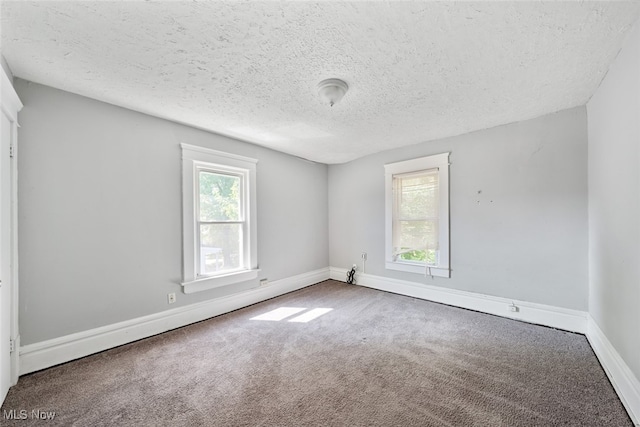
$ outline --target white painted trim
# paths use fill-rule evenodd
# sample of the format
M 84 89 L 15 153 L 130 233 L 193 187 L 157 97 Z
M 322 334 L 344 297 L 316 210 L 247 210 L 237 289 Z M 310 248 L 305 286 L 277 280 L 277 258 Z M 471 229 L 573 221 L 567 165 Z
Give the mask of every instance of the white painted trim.
M 587 319 L 587 329 L 586 336 L 602 366 L 629 415 L 636 426 L 640 426 L 640 382 L 635 376 L 616 350 L 615 349 L 592 317 L 588 314 Z
M 508 318 L 552 327 L 574 332 L 585 333 L 587 316 L 586 312 L 547 305 L 451 289 L 414 282 L 360 273 L 356 273 L 356 284 L 362 286 L 464 308 Z M 330 277 L 336 280 L 345 281 L 347 269 L 330 267 Z M 519 308 L 519 312 L 510 312 L 509 307 L 512 303 Z
M 10 278 L 5 286 L 10 286 L 11 297 L 10 306 L 10 337 L 14 342 L 15 347 L 20 343 L 19 324 L 19 276 L 18 265 L 19 261 L 18 254 L 18 198 L 17 194 L 18 170 L 18 140 L 17 136 L 19 127 L 18 114 L 22 109 L 23 105 L 4 69 L 0 67 L 0 106 L 2 113 L 6 115 L 11 124 L 10 134 L 12 151 L 13 155 L 10 159 L 10 211 L 10 253 L 5 255 L 9 257 L 9 272 Z M 10 354 L 10 371 L 9 376 L 11 385 L 15 385 L 18 381 L 19 363 L 18 350 Z
M 450 152 L 443 153 L 437 154 L 407 160 L 390 163 L 384 165 L 385 170 L 385 174 L 389 175 L 412 172 L 417 171 L 438 168 L 444 165 L 448 165 Z
M 20 374 L 23 375 L 141 339 L 226 313 L 318 283 L 329 278 L 329 267 L 271 282 L 267 285 L 219 298 L 121 322 L 57 338 L 20 347 Z
M 450 209 L 449 198 L 449 152 L 433 155 L 383 165 L 385 172 L 385 267 L 389 269 L 426 275 L 430 268 L 430 275 L 449 278 L 451 273 L 450 264 L 450 254 L 449 247 L 450 243 L 449 214 Z M 429 170 L 438 168 L 439 204 L 439 238 L 437 254 L 438 265 L 429 266 L 425 265 L 419 266 L 395 261 L 393 254 L 393 226 L 395 214 L 393 180 L 394 175 Z
M 254 269 L 252 270 L 247 270 L 237 271 L 229 274 L 210 277 L 199 278 L 193 281 L 180 283 L 182 284 L 184 294 L 188 294 L 215 288 L 246 281 L 252 280 L 257 278 L 258 274 L 261 270 L 259 269 Z
M 10 121 L 18 124 L 18 112 L 24 107 L 18 96 L 10 80 L 3 69 L 0 68 L 0 95 L 2 111 L 9 117 Z
M 258 160 L 246 157 L 182 143 L 180 144 L 182 152 L 183 244 L 183 277 L 182 284 L 184 293 L 190 293 L 241 282 L 256 278 L 258 268 L 257 235 L 256 173 Z M 199 262 L 197 238 L 199 231 L 196 219 L 197 203 L 196 191 L 197 187 L 197 174 L 200 169 L 208 169 L 234 173 L 242 177 L 242 203 L 244 215 L 243 222 L 243 240 L 242 244 L 243 270 L 240 274 L 230 274 L 222 276 L 214 276 L 203 278 L 199 277 L 198 266 Z
M 240 163 L 233 163 L 234 166 L 242 168 L 246 168 L 245 163 L 251 163 L 255 164 L 259 161 L 256 159 L 239 155 L 220 151 L 204 147 L 181 143 L 180 145 L 183 152 L 183 158 L 188 158 L 192 160 L 203 161 L 210 163 L 216 163 L 229 164 L 230 160 L 238 161 Z
M 391 270 L 401 271 L 408 272 L 425 276 L 434 276 L 441 277 L 450 278 L 450 269 L 432 266 L 425 266 L 424 263 L 421 265 L 412 264 L 405 262 L 393 262 L 385 261 L 385 268 Z

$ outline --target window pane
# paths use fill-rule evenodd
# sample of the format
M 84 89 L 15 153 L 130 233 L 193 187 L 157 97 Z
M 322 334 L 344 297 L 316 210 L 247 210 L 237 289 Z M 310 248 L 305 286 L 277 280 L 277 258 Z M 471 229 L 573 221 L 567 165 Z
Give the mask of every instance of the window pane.
M 400 221 L 396 222 L 396 228 L 394 232 L 397 238 L 394 253 L 397 259 L 406 260 L 427 262 L 432 264 L 436 261 L 435 257 L 438 246 L 438 220 L 420 220 L 418 221 Z
M 438 213 L 438 177 L 437 173 L 429 172 L 423 174 L 397 178 L 396 187 L 399 219 L 424 219 L 437 217 Z
M 439 208 L 438 179 L 438 170 L 428 170 L 396 175 L 393 176 L 394 197 L 393 244 L 393 259 L 431 264 L 435 264 L 438 246 L 438 212 Z
M 240 200 L 241 177 L 221 174 L 203 171 L 199 171 L 199 203 L 200 211 L 199 213 L 200 221 L 236 221 L 241 219 Z
M 397 260 L 420 262 L 425 263 L 429 265 L 437 265 L 436 250 L 413 250 L 415 251 L 404 252 L 397 256 Z
M 201 275 L 210 275 L 224 272 L 230 270 L 235 270 L 243 267 L 242 250 L 242 224 L 208 224 L 204 225 L 200 225 L 200 266 L 199 271 Z

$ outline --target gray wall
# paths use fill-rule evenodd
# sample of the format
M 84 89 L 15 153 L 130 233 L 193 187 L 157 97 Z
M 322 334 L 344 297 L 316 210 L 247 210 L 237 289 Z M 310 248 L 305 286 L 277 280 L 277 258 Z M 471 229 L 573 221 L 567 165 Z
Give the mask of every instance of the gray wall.
M 20 323 L 22 344 L 29 344 L 205 300 L 257 286 L 257 281 L 186 295 L 181 293 L 181 153 L 178 143 L 188 143 L 257 158 L 258 254 L 262 278 L 277 280 L 328 266 L 327 207 L 327 166 L 315 164 L 257 146 L 205 132 L 16 78 L 16 90 L 25 106 L 20 115 L 19 150 Z M 178 292 L 178 301 L 170 307 L 167 303 L 167 292 Z
M 329 166 L 329 228 L 330 266 L 347 268 L 355 263 L 361 266 L 360 252 L 367 251 L 366 273 L 418 282 L 449 288 L 582 310 L 587 310 L 587 155 L 586 112 L 584 106 L 531 120 L 376 154 L 346 164 Z M 431 278 L 419 275 L 386 270 L 384 266 L 384 164 L 437 153 L 451 151 L 450 185 L 451 251 L 452 278 Z
M 19 171 L 20 268 L 21 280 L 20 313 L 22 341 L 28 344 L 153 313 L 254 287 L 255 282 L 188 295 L 180 293 L 181 255 L 180 141 L 258 158 L 259 260 L 263 277 L 275 280 L 329 266 L 345 268 L 360 261 L 360 252 L 368 252 L 367 273 L 432 284 L 438 286 L 582 310 L 587 310 L 587 180 L 586 111 L 583 107 L 496 128 L 376 154 L 342 165 L 317 165 L 287 155 L 18 79 L 15 86 L 25 106 L 21 114 Z M 432 278 L 384 269 L 384 164 L 451 150 L 451 227 L 452 279 Z M 178 292 L 178 302 L 170 307 L 166 302 L 167 292 Z
M 588 167 L 589 191 L 589 278 L 590 314 L 638 379 L 640 378 L 640 274 L 640 23 L 636 23 L 635 28 L 630 33 L 622 49 L 599 88 L 587 105 L 588 117 L 589 159 Z

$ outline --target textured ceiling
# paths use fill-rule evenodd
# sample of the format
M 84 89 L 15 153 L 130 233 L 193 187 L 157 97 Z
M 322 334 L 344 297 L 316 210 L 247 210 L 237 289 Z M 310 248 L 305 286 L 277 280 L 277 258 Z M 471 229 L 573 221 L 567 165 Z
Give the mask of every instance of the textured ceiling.
M 2 2 L 2 51 L 15 76 L 230 136 L 323 163 L 340 163 L 379 151 L 513 122 L 584 104 L 597 88 L 622 43 L 624 35 L 640 14 L 640 2 L 220 2 L 6 2 Z M 322 104 L 315 87 L 320 80 L 334 77 L 344 79 L 351 88 L 341 102 L 332 107 Z

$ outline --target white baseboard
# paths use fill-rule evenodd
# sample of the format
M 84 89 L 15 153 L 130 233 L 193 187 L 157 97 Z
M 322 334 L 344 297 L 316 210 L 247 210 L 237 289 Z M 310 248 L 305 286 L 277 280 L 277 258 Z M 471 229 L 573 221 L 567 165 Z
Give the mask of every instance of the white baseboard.
M 329 279 L 329 267 L 271 282 L 266 286 L 252 289 L 227 296 L 158 313 L 57 338 L 20 347 L 20 375 L 22 375 L 66 362 L 180 327 L 226 313 Z
M 360 273 L 356 273 L 356 284 L 367 287 L 427 300 L 504 317 L 580 333 L 586 333 L 587 316 L 586 312 L 541 304 L 450 289 L 420 283 Z M 330 267 L 330 278 L 337 280 L 345 281 L 347 269 Z M 519 311 L 515 312 L 509 311 L 509 305 L 513 303 L 518 307 Z
M 227 296 L 138 318 L 45 341 L 19 347 L 20 375 L 43 369 L 180 327 L 219 315 L 324 281 L 330 278 L 345 282 L 347 270 L 332 267 L 321 269 L 272 282 L 267 286 L 256 288 Z M 588 313 L 557 307 L 444 288 L 413 282 L 359 273 L 356 277 L 358 285 L 469 309 L 482 312 L 585 334 L 611 382 L 636 426 L 640 426 L 640 383 Z M 521 309 L 515 313 L 507 310 L 512 302 Z
M 601 363 L 608 377 L 626 409 L 635 425 L 640 427 L 640 383 L 638 380 L 598 326 L 590 314 L 587 319 L 587 331 L 586 336 L 594 351 Z

